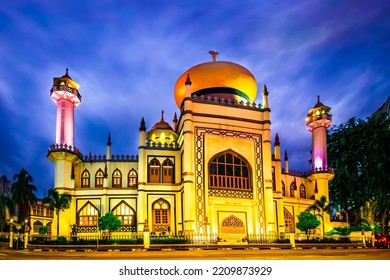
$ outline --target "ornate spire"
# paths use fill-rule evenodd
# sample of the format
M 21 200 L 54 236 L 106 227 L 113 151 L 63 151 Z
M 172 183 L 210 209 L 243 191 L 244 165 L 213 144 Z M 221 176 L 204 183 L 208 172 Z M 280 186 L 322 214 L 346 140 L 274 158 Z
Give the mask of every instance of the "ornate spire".
M 174 124 L 173 130 L 176 131 L 177 127 L 177 116 L 175 111 L 173 121 L 173 126 Z
M 288 159 L 288 157 L 287 150 L 285 150 L 285 154 L 284 159 L 286 162 Z
M 111 137 L 109 132 L 107 142 L 107 146 L 111 146 Z
M 262 94 L 268 96 L 269 92 L 268 92 L 266 84 L 264 84 L 263 89 L 263 90 Z
M 276 146 L 280 146 L 280 143 L 278 133 L 276 133 L 275 140 L 274 146 L 275 145 Z
M 68 68 L 66 68 L 66 73 L 61 77 L 63 78 L 67 78 L 72 80 L 73 79 L 69 76 L 68 72 Z
M 164 122 L 164 110 L 162 110 L 161 117 L 161 122 Z
M 188 72 L 187 77 L 185 83 L 185 85 L 187 85 L 191 86 L 192 84 L 189 73 Z
M 210 52 L 209 50 L 209 53 L 212 57 L 212 61 L 215 62 L 216 61 L 216 57 L 219 53 L 215 51 L 211 50 Z
M 146 131 L 145 120 L 144 122 L 144 117 L 142 117 L 139 130 L 142 131 Z

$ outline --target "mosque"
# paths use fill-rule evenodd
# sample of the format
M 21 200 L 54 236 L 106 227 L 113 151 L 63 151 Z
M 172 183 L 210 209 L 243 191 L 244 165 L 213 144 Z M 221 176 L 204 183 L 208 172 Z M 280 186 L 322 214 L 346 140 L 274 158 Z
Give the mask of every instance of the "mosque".
M 326 106 L 318 99 L 313 108 L 309 109 L 306 119 L 307 130 L 312 134 L 312 169 L 306 172 L 292 172 L 288 166 L 288 156 L 285 150 L 282 156 L 278 134 L 271 140 L 271 107 L 268 101 L 268 91 L 265 84 L 262 89 L 262 105 L 254 102 L 258 91 L 256 79 L 248 69 L 236 63 L 216 60 L 218 52 L 210 51 L 213 60 L 193 66 L 178 78 L 174 88 L 174 97 L 180 113 L 174 116 L 172 124 L 167 122 L 163 112 L 160 119 L 150 128 L 146 127 L 144 118 L 140 118 L 138 156 L 115 156 L 111 154 L 111 140 L 109 135 L 105 155 L 83 155 L 74 143 L 74 110 L 82 101 L 78 84 L 67 74 L 53 80 L 50 96 L 57 107 L 55 143 L 48 148 L 48 157 L 54 164 L 55 179 L 54 186 L 59 193 L 68 193 L 73 197 L 70 209 L 60 213 L 60 231 L 53 235 L 69 235 L 75 224 L 79 235 L 96 232 L 97 219 L 111 211 L 123 222 L 119 232 L 142 232 L 146 223 L 153 234 L 179 235 L 189 233 L 202 234 L 234 235 L 296 233 L 297 215 L 322 196 L 328 197 L 328 183 L 333 177 L 333 170 L 327 166 L 326 130 L 331 124 L 330 107 Z M 329 217 L 325 217 L 325 230 L 331 230 Z M 54 232 L 56 229 L 56 218 L 50 220 Z

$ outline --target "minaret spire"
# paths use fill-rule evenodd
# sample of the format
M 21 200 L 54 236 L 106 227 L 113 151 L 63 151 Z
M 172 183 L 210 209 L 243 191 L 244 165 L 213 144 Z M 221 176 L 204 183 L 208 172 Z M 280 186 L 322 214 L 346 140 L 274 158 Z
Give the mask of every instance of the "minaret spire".
M 173 121 L 173 127 L 174 125 L 173 130 L 176 131 L 177 127 L 177 116 L 175 111 Z
M 107 146 L 111 146 L 111 137 L 109 132 L 107 142 Z
M 262 94 L 263 98 L 263 108 L 269 108 L 268 99 L 268 95 L 269 93 L 267 89 L 267 87 L 264 83 Z
M 275 145 L 276 146 L 280 146 L 280 142 L 278 133 L 276 133 L 275 140 L 274 146 Z
M 146 131 L 145 120 L 144 122 L 144 118 L 143 116 L 140 123 L 140 127 L 139 130 L 142 131 Z

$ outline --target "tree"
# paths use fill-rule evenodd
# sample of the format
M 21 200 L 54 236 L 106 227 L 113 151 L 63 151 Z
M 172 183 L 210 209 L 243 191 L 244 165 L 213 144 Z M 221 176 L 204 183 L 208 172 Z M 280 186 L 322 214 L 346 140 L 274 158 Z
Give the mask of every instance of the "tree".
M 316 228 L 320 225 L 320 221 L 318 220 L 316 215 L 309 213 L 311 212 L 306 211 L 299 213 L 298 218 L 299 222 L 296 225 L 296 227 L 300 230 L 305 232 L 307 236 L 307 238 L 309 238 L 310 232 L 311 229 L 315 229 Z
M 107 230 L 109 234 L 109 236 L 111 236 L 111 232 L 114 231 L 118 230 L 122 225 L 121 220 L 117 217 L 115 216 L 113 212 L 107 212 L 106 214 L 98 219 L 98 222 L 99 230 Z
M 56 214 L 57 220 L 57 237 L 59 234 L 59 225 L 60 211 L 64 211 L 67 209 L 69 209 L 71 204 L 72 198 L 68 193 L 64 193 L 60 194 L 57 190 L 51 189 L 49 190 L 48 191 L 47 196 L 43 198 L 43 203 L 48 203 L 50 209 L 54 209 Z
M 12 191 L 12 201 L 17 205 L 19 212 L 19 216 L 21 217 L 21 221 L 24 221 L 25 217 L 27 217 L 29 213 L 31 206 L 36 203 L 37 199 L 34 193 L 37 191 L 37 187 L 33 184 L 33 177 L 23 168 L 19 174 L 15 174 L 13 178 L 14 181 Z
M 387 232 L 390 213 L 390 177 L 387 172 L 390 168 L 390 118 L 385 114 L 377 114 L 364 120 L 360 119 L 352 118 L 345 123 L 331 129 L 328 139 L 328 156 L 330 165 L 335 168 L 335 177 L 330 183 L 330 198 L 344 209 L 350 212 L 350 222 L 354 225 L 360 224 L 361 217 L 360 210 L 369 202 L 374 214 L 377 214 L 376 220 L 380 221 L 382 232 Z
M 7 212 L 8 210 L 8 214 L 11 215 L 13 214 L 13 204 L 10 198 L 6 196 L 0 195 L 0 232 L 2 232 L 3 231 L 6 224 L 7 216 Z
M 322 221 L 322 224 L 323 234 L 325 234 L 324 219 L 324 213 L 326 213 L 330 214 L 331 212 L 331 203 L 328 202 L 326 196 L 321 196 L 319 200 L 317 200 L 310 206 L 305 210 L 308 211 L 313 211 L 315 215 L 320 217 Z M 317 214 L 315 213 L 318 212 Z

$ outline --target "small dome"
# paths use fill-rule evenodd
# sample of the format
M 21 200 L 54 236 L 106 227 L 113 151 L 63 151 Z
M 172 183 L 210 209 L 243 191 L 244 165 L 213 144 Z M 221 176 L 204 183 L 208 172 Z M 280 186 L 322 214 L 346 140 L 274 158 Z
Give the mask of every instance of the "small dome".
M 179 108 L 186 95 L 186 82 L 188 75 L 192 83 L 190 87 L 190 91 L 191 95 L 203 96 L 222 97 L 226 99 L 235 99 L 239 101 L 243 100 L 251 103 L 255 100 L 257 92 L 257 84 L 255 78 L 249 70 L 242 66 L 233 62 L 221 61 L 214 61 L 204 63 L 194 66 L 183 73 L 178 79 L 175 85 L 174 92 L 176 102 Z
M 172 127 L 166 122 L 164 120 L 164 111 L 162 111 L 162 113 L 161 120 L 154 125 L 151 129 L 151 131 L 158 129 L 164 129 L 171 130 L 173 131 Z

